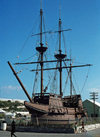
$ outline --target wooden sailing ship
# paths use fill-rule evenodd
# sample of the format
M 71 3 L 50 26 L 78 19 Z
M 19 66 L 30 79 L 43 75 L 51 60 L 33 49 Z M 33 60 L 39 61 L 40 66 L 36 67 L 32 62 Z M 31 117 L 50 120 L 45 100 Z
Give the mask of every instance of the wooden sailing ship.
M 16 63 L 16 65 L 31 64 L 40 64 L 40 69 L 31 71 L 39 71 L 40 73 L 40 80 L 41 82 L 40 93 L 35 93 L 32 98 L 29 95 L 18 76 L 11 64 L 12 63 L 8 62 L 9 65 L 14 74 L 25 93 L 29 100 L 29 102 L 27 101 L 24 102 L 25 105 L 28 110 L 32 116 L 32 121 L 37 124 L 53 124 L 53 125 L 57 124 L 62 125 L 66 124 L 73 123 L 77 120 L 75 119 L 80 119 L 85 116 L 85 112 L 83 108 L 81 97 L 81 95 L 73 95 L 72 92 L 72 79 L 71 75 L 72 71 L 72 68 L 81 67 L 90 66 L 90 64 L 76 66 L 72 66 L 71 64 L 68 66 L 64 63 L 65 65 L 64 67 L 62 63 L 65 62 L 71 61 L 71 59 L 67 59 L 65 54 L 62 53 L 61 44 L 61 34 L 63 31 L 67 31 L 71 29 L 62 30 L 61 25 L 61 18 L 59 18 L 59 29 L 60 30 L 56 31 L 59 35 L 59 48 L 58 53 L 53 56 L 57 59 L 53 60 L 44 61 L 44 54 L 47 50 L 48 48 L 43 45 L 42 36 L 43 38 L 43 33 L 49 33 L 47 32 L 43 32 L 42 29 L 42 21 L 43 11 L 41 7 L 40 12 L 40 25 L 41 23 L 40 30 L 40 34 L 39 32 L 40 38 L 40 44 L 36 49 L 40 56 L 40 60 L 36 62 L 20 63 Z M 48 71 L 50 70 L 57 70 L 59 73 L 59 94 L 47 93 L 45 91 L 43 84 L 43 77 L 44 71 Z M 70 95 L 68 96 L 63 96 L 62 83 L 62 77 L 63 69 L 67 69 L 67 72 L 70 73 Z M 54 62 L 60 64 L 56 67 L 52 68 L 53 67 L 48 68 L 44 68 L 45 63 L 51 63 Z

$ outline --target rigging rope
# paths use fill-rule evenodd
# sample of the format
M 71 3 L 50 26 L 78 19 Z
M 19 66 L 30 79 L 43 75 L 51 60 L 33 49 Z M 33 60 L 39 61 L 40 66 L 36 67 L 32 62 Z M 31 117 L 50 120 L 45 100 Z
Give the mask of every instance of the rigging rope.
M 73 78 L 75 82 L 75 84 L 80 94 L 80 90 L 77 82 L 74 74 L 73 73 Z
M 43 15 L 43 20 L 44 32 L 46 32 L 45 26 L 44 16 Z M 47 47 L 47 40 L 46 33 L 45 34 L 45 43 Z
M 15 63 L 14 66 L 15 64 L 15 69 L 17 73 L 18 74 L 22 72 L 24 70 L 31 70 L 29 68 L 25 66 L 26 67 L 21 66 L 23 67 L 19 66 L 21 67 L 21 70 L 18 71 L 17 69 L 17 65 Z M 20 62 L 24 62 L 30 59 L 31 57 L 32 59 L 34 55 L 34 57 L 38 55 L 37 54 L 35 54 L 31 56 L 26 59 L 25 59 Z
M 32 35 L 34 28 L 34 24 L 36 24 L 37 20 L 38 22 L 38 16 L 36 20 L 34 21 L 36 22 L 33 22 L 33 25 L 28 35 L 21 48 L 19 51 L 19 53 L 18 58 L 20 56 L 23 51 L 24 47 L 25 49 L 26 43 L 27 43 L 29 39 Z
M 86 84 L 88 77 L 90 69 L 90 65 L 87 72 L 86 78 L 84 82 L 83 86 L 81 90 L 81 94 Z
M 38 78 L 38 71 L 36 71 L 34 81 L 33 90 L 32 97 L 34 97 L 34 96 L 36 85 Z M 38 70 L 39 64 L 38 62 L 37 66 L 37 70 Z M 40 60 L 40 56 L 39 54 L 38 61 Z
M 66 56 L 67 54 L 66 43 L 65 41 L 64 32 L 62 32 L 63 39 L 65 51 Z
M 57 45 L 57 46 L 55 46 L 55 50 L 56 53 L 58 50 L 58 41 L 59 37 L 58 35 L 57 38 L 56 44 L 54 45 Z
M 30 59 L 33 59 L 33 56 L 35 59 L 35 56 L 39 55 L 37 53 L 21 61 L 22 62 L 24 62 Z
M 52 91 L 52 93 L 56 93 L 58 85 L 57 84 L 57 80 L 56 82 L 57 78 L 57 72 L 59 71 L 55 70 L 53 79 L 51 84 L 50 91 Z M 59 64 L 57 61 L 56 67 L 58 67 L 58 63 Z
M 70 69 L 68 72 L 68 68 L 66 68 L 68 75 L 65 83 L 64 90 L 63 90 L 65 94 L 65 91 L 68 80 L 68 77 L 70 77 L 69 73 L 70 75 Z M 73 83 L 71 79 L 71 81 L 74 94 L 76 94 L 75 88 Z M 68 66 L 66 64 L 65 61 L 63 61 L 66 67 Z
M 49 73 L 48 73 L 48 78 L 49 78 L 49 80 L 47 86 L 46 86 L 46 90 L 47 90 L 48 87 L 50 83 L 50 80 L 51 80 L 51 74 L 50 71 L 48 71 Z M 46 61 L 47 61 L 47 57 L 46 54 L 44 54 Z M 46 64 L 48 69 L 49 68 L 49 64 L 47 62 Z M 46 92 L 46 91 L 45 92 Z

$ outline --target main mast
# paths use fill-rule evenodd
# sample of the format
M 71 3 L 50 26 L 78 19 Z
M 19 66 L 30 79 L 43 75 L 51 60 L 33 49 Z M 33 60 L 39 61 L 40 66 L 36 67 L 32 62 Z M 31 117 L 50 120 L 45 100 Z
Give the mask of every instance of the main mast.
M 62 96 L 63 95 L 62 90 L 62 61 L 66 56 L 66 54 L 62 54 L 61 45 L 61 31 L 62 33 L 61 26 L 61 18 L 59 18 L 59 32 L 58 30 L 59 34 L 59 54 L 57 54 L 54 56 L 58 59 L 60 67 L 59 65 L 59 75 L 60 79 L 59 84 L 60 85 L 59 88 L 60 96 Z
M 42 22 L 43 11 L 41 7 L 40 10 L 40 46 L 35 48 L 37 49 L 36 50 L 40 53 L 41 57 L 40 65 L 41 67 L 41 90 L 40 91 L 42 96 L 43 90 L 44 92 L 43 85 L 43 54 L 47 49 L 47 47 L 44 47 L 42 41 L 42 24 L 43 20 Z

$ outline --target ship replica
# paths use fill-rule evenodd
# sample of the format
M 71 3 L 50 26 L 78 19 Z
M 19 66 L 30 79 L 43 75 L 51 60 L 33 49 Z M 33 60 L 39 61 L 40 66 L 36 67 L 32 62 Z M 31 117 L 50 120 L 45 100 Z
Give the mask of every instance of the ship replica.
M 73 95 L 72 90 L 73 86 L 72 79 L 72 69 L 75 68 L 80 67 L 91 66 L 90 64 L 80 65 L 75 66 L 71 64 L 71 57 L 69 60 L 66 55 L 62 53 L 61 44 L 61 35 L 63 31 L 68 31 L 72 29 L 67 29 L 63 30 L 61 27 L 61 18 L 59 18 L 59 29 L 54 32 L 59 34 L 59 48 L 58 53 L 54 55 L 55 59 L 53 60 L 44 60 L 44 54 L 47 50 L 48 49 L 47 46 L 44 46 L 43 41 L 43 34 L 48 33 L 49 33 L 49 31 L 45 32 L 42 31 L 43 13 L 43 11 L 41 7 L 40 10 L 40 31 L 38 34 L 34 34 L 40 36 L 40 44 L 37 48 L 36 46 L 36 50 L 39 54 L 40 59 L 37 62 L 15 63 L 15 65 L 34 64 L 36 64 L 36 63 L 40 65 L 40 68 L 35 70 L 36 69 L 30 70 L 32 71 L 36 71 L 36 75 L 38 71 L 39 73 L 40 71 L 40 92 L 38 93 L 34 93 L 32 97 L 32 99 L 26 90 L 23 84 L 19 78 L 17 73 L 14 69 L 9 61 L 8 62 L 9 65 L 14 74 L 25 93 L 29 100 L 24 102 L 25 107 L 26 107 L 31 115 L 32 121 L 32 122 L 38 124 L 36 125 L 46 124 L 51 125 L 49 124 L 56 125 L 65 125 L 75 123 L 76 120 L 80 119 L 85 116 L 86 116 L 86 114 L 83 108 L 81 96 L 82 95 L 78 94 Z M 43 84 L 44 75 L 43 77 L 44 71 L 49 71 L 51 70 L 57 70 L 59 74 L 59 94 L 51 93 L 50 90 L 47 94 L 47 86 L 45 89 Z M 70 95 L 66 96 L 63 95 L 62 84 L 63 86 L 62 82 L 64 82 L 62 77 L 63 69 L 66 69 L 66 74 L 63 75 L 68 75 L 70 80 Z M 56 67 L 52 67 L 46 68 L 44 67 L 46 63 L 51 63 L 54 62 L 57 64 Z M 66 62 L 70 62 L 69 65 L 69 67 L 66 63 Z

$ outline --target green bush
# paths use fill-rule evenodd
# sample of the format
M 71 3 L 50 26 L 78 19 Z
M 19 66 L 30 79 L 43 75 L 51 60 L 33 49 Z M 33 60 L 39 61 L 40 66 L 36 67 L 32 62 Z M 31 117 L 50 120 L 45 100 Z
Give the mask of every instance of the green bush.
M 4 113 L 0 113 L 0 119 L 5 118 L 5 114 Z

